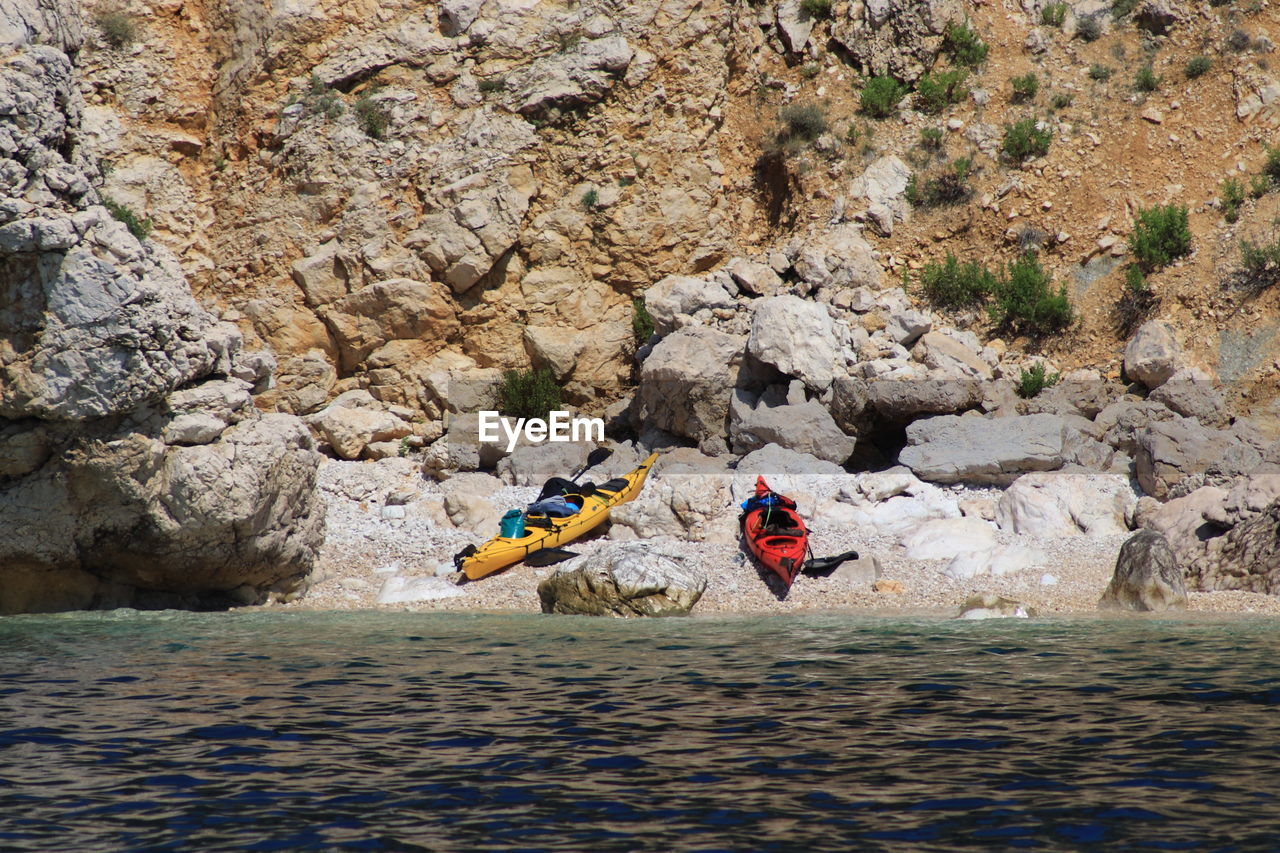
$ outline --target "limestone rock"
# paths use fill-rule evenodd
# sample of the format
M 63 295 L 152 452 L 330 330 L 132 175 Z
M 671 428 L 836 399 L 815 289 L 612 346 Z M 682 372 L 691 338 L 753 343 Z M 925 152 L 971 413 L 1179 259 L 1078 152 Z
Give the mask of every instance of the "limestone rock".
M 523 335 L 524 344 L 531 361 L 535 367 L 544 367 L 549 369 L 557 382 L 565 382 L 573 373 L 586 342 L 577 330 L 557 327 L 526 326 Z
M 835 328 L 824 306 L 789 295 L 762 299 L 755 304 L 750 335 L 747 342 L 747 351 L 759 361 L 773 366 L 783 373 L 801 380 L 815 390 L 826 389 L 834 379 L 838 355 Z
M 908 217 L 909 207 L 905 200 L 905 191 L 912 173 L 910 167 L 896 155 L 886 155 L 877 159 L 867 166 L 863 173 L 850 184 L 849 192 L 851 196 L 864 198 L 869 206 L 882 206 L 888 210 L 896 220 L 903 221 Z
M 737 465 L 738 471 L 806 476 L 824 475 L 829 476 L 844 476 L 846 471 L 838 465 L 818 458 L 814 456 L 785 448 L 771 443 L 744 456 Z
M 396 440 L 412 434 L 412 426 L 389 412 L 377 410 L 350 408 L 340 405 L 332 405 L 310 421 L 339 457 L 345 459 L 358 459 L 370 443 Z
M 841 432 L 826 408 L 816 401 L 809 401 L 799 404 L 774 406 L 760 405 L 744 411 L 741 417 L 731 419 L 730 434 L 734 453 L 746 454 L 772 444 L 840 465 L 848 459 L 855 447 L 855 440 Z
M 1137 498 L 1126 479 L 1116 475 L 1054 471 L 1028 473 L 1018 478 L 1000 497 L 995 520 L 1002 530 L 1038 536 L 1106 536 L 1126 532 L 1136 508 Z
M 539 584 L 538 591 L 544 613 L 574 614 L 622 617 L 687 615 L 698 601 L 708 582 L 701 573 L 682 564 L 676 556 L 664 553 L 652 544 L 636 542 L 606 545 L 591 554 L 575 558 Z
M 1007 485 L 1026 472 L 1057 470 L 1071 457 L 1072 442 L 1078 439 L 1078 429 L 1067 419 L 1045 414 L 1003 418 L 942 416 L 915 421 L 907 429 L 908 446 L 899 453 L 899 462 L 910 468 L 920 479 L 944 483 L 958 482 Z
M 999 618 L 1027 618 L 1036 616 L 1035 610 L 1026 606 L 1019 602 L 993 593 L 982 593 L 969 597 L 960 607 L 956 618 L 969 620 Z
M 464 596 L 466 592 L 443 578 L 435 577 L 408 577 L 401 575 L 396 575 L 384 581 L 376 597 L 377 604 L 402 604 L 436 600 Z
M 730 261 L 725 267 L 741 290 L 754 296 L 773 297 L 783 286 L 782 280 L 772 268 L 765 264 L 738 257 Z
M 655 331 L 660 335 L 666 335 L 689 322 L 688 318 L 703 309 L 733 308 L 735 302 L 724 289 L 714 282 L 705 279 L 686 276 L 667 276 L 645 292 L 645 305 L 653 319 Z
M 1121 548 L 1113 577 L 1099 603 L 1099 608 L 1147 611 L 1160 611 L 1185 608 L 1187 601 L 1183 575 L 1164 536 L 1154 530 L 1141 530 L 1128 539 Z
M 1159 387 L 1177 372 L 1186 367 L 1184 352 L 1171 326 L 1166 323 L 1152 320 L 1142 325 L 1126 345 L 1124 353 L 1124 371 L 1126 376 L 1132 380 L 1140 382 L 1152 389 Z
M 969 349 L 952 337 L 936 331 L 929 331 L 919 338 L 912 350 L 913 357 L 929 368 L 940 370 L 959 378 L 989 380 L 993 377 L 991 369 L 976 352 Z
M 682 329 L 662 339 L 645 360 L 641 369 L 638 406 L 640 423 L 695 440 L 704 451 L 714 454 L 725 451 L 730 393 L 739 381 L 745 338 L 726 334 L 706 327 L 695 326 Z
M 890 75 L 911 84 L 932 66 L 941 46 L 941 38 L 948 21 L 964 19 L 964 5 L 958 0 L 926 0 L 922 3 L 905 0 L 874 0 L 854 7 L 855 13 L 833 22 L 832 36 L 869 75 Z
M 950 518 L 927 521 L 902 538 L 902 544 L 906 551 L 906 556 L 911 559 L 949 559 L 960 553 L 985 550 L 996 545 L 995 529 L 986 522 L 971 518 Z
M 1214 469 L 1226 472 L 1229 477 L 1255 470 L 1263 463 L 1262 453 L 1254 442 L 1256 438 L 1246 432 L 1207 429 L 1188 417 L 1155 423 L 1140 430 L 1136 435 L 1135 466 L 1138 481 L 1147 493 L 1159 499 L 1171 497 L 1183 481 Z

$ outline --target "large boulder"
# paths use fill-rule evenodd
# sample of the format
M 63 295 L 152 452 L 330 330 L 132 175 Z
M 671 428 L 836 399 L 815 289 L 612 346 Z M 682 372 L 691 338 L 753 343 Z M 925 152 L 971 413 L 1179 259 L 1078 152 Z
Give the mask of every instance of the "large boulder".
M 826 389 L 834 379 L 839 356 L 839 343 L 834 325 L 824 305 L 789 295 L 784 295 L 761 300 L 755 303 L 750 335 L 747 342 L 747 351 L 759 361 L 774 366 L 782 373 L 801 380 L 809 387 L 818 390 Z
M 691 326 L 672 333 L 660 341 L 643 363 L 637 400 L 639 419 L 642 424 L 694 440 L 706 452 L 714 455 L 728 450 L 726 440 L 730 395 L 740 379 L 745 339 L 701 326 Z
M 965 483 L 1007 485 L 1026 472 L 1060 469 L 1072 456 L 1074 446 L 1079 440 L 1079 427 L 1072 419 L 1048 414 L 1036 414 L 1006 418 L 987 418 L 968 416 L 942 416 L 915 421 L 907 429 L 908 446 L 899 453 L 899 462 L 908 467 L 921 479 L 943 483 Z
M 323 508 L 313 494 L 320 457 L 305 426 L 292 415 L 263 415 L 248 402 L 250 386 L 269 383 L 269 361 L 245 357 L 239 330 L 206 312 L 194 298 L 175 257 L 158 244 L 136 236 L 98 201 L 86 170 L 97 171 L 81 146 L 83 104 L 67 51 L 77 47 L 78 11 L 58 2 L 0 4 L 0 39 L 6 44 L 43 43 L 17 49 L 0 68 L 0 421 L 0 443 L 5 459 L 0 491 L 0 612 L 101 607 L 205 607 L 254 602 L 295 592 L 314 563 L 323 535 Z
M 901 542 L 909 559 L 951 559 L 962 553 L 988 550 L 996 545 L 995 529 L 987 522 L 974 518 L 951 518 L 925 521 L 902 538 Z
M 1099 607 L 1106 609 L 1124 609 L 1142 611 L 1160 611 L 1185 608 L 1187 601 L 1183 574 L 1165 537 L 1153 530 L 1140 530 L 1127 540 L 1121 548 L 1113 577 L 1099 602 Z
M 995 520 L 1001 529 L 1015 533 L 1042 536 L 1106 536 L 1127 532 L 1138 500 L 1126 479 L 1118 475 L 1054 471 L 1028 473 L 1018 478 L 1000 497 Z
M 650 539 L 660 537 L 699 542 L 707 541 L 727 543 L 736 540 L 738 507 L 733 495 L 733 477 L 728 474 L 665 474 L 649 482 L 638 498 L 610 510 L 611 527 L 610 538 L 617 540 Z
M 734 409 L 739 416 L 732 419 L 730 431 L 733 453 L 746 454 L 772 444 L 801 453 L 805 453 L 838 465 L 843 464 L 852 454 L 856 441 L 841 431 L 826 408 L 815 400 L 802 403 L 775 406 L 759 405 L 754 408 Z
M 1264 461 L 1263 451 L 1256 445 L 1262 441 L 1242 424 L 1238 430 L 1214 430 L 1201 426 L 1195 419 L 1177 418 L 1172 420 L 1155 423 L 1138 431 L 1136 438 L 1135 463 L 1137 480 L 1147 493 L 1161 500 L 1185 492 L 1177 488 L 1185 481 L 1212 470 L 1223 472 L 1229 478 L 1257 470 Z M 1204 481 L 1196 478 L 1193 483 L 1198 486 Z
M 645 305 L 654 322 L 654 329 L 660 335 L 666 335 L 678 328 L 689 323 L 692 316 L 704 309 L 732 308 L 735 304 L 734 300 L 722 286 L 708 279 L 677 275 L 663 278 L 645 292 Z
M 811 455 L 786 448 L 771 443 L 744 456 L 737 465 L 737 470 L 749 473 L 764 473 L 806 476 L 843 476 L 846 472 L 838 465 Z
M 1187 366 L 1183 349 L 1170 325 L 1161 321 L 1152 320 L 1142 325 L 1126 345 L 1124 352 L 1124 373 L 1131 380 L 1140 382 L 1151 389 L 1157 388 Z
M 678 558 L 647 543 L 607 544 L 593 553 L 575 558 L 539 584 L 538 591 L 544 613 L 631 617 L 687 615 L 703 594 L 708 581 L 700 572 L 683 564 Z

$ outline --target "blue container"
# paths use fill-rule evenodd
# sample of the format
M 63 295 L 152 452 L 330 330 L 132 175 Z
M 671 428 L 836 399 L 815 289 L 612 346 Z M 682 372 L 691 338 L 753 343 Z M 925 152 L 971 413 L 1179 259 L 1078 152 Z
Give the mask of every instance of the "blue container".
M 505 513 L 500 522 L 500 536 L 510 538 L 522 538 L 525 534 L 524 512 L 520 510 L 512 509 Z

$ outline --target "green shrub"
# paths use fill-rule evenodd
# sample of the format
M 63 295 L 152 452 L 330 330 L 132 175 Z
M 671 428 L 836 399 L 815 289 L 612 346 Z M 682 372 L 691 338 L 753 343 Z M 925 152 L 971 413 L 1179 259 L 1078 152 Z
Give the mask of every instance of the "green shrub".
M 1039 89 L 1039 82 L 1036 73 L 1032 72 L 1025 75 L 1011 78 L 1012 92 L 1012 102 L 1019 103 L 1033 100 Z
M 490 93 L 504 90 L 506 86 L 506 81 L 504 76 L 494 76 L 481 79 L 478 83 L 478 88 L 483 93 Z
M 1133 255 L 1145 274 L 1162 268 L 1178 257 L 1186 255 L 1190 250 L 1191 236 L 1189 228 L 1187 207 L 1171 204 L 1139 209 L 1134 229 L 1129 239 L 1129 245 Z
M 1256 244 L 1248 240 L 1242 240 L 1240 244 L 1242 269 L 1241 273 L 1249 287 L 1254 290 L 1260 290 L 1274 285 L 1280 278 L 1280 239 L 1267 244 Z
M 832 0 L 801 0 L 800 6 L 801 10 L 811 18 L 816 19 L 823 19 L 831 17 L 832 7 Z
M 1245 198 L 1244 188 L 1241 183 L 1233 178 L 1226 178 L 1221 185 L 1221 204 L 1225 220 L 1230 223 L 1236 222 L 1239 216 L 1239 209 Z
M 1074 316 L 1064 285 L 1055 293 L 1050 289 L 1051 277 L 1042 267 L 1034 253 L 1027 253 L 1007 267 L 1003 275 L 997 279 L 994 292 L 994 303 L 990 308 L 991 316 L 999 328 L 1037 338 L 1066 328 L 1073 322 Z
M 821 72 L 821 66 L 815 62 L 804 63 L 800 68 L 801 75 L 807 79 L 815 78 Z
M 384 139 L 390 123 L 390 116 L 386 109 L 377 101 L 366 95 L 357 100 L 353 105 L 353 111 L 359 125 L 366 135 L 377 140 Z
M 520 418 L 547 418 L 550 412 L 560 408 L 560 390 L 549 368 L 505 371 L 498 389 L 499 409 L 503 416 Z
M 1070 94 L 1064 93 L 1056 93 L 1051 100 L 1051 108 L 1055 110 L 1065 109 L 1071 106 L 1073 102 L 1073 98 Z
M 780 120 L 783 126 L 780 136 L 780 141 L 795 140 L 812 141 L 827 131 L 828 126 L 825 114 L 819 105 L 811 103 L 800 103 L 786 106 L 780 112 Z
M 1280 144 L 1264 147 L 1266 158 L 1263 168 L 1263 173 L 1270 179 L 1273 184 L 1280 183 Z
M 599 196 L 598 192 L 595 188 L 591 188 L 584 193 L 581 199 L 582 208 L 589 212 L 594 210 L 597 206 L 599 202 Z
M 975 31 L 969 27 L 968 22 L 957 23 L 953 21 L 947 24 L 944 34 L 942 48 L 951 58 L 954 63 L 970 67 L 977 67 L 985 61 L 989 50 L 988 45 L 980 39 Z
M 1040 20 L 1041 24 L 1046 26 L 1061 27 L 1065 21 L 1068 8 L 1067 2 L 1050 2 L 1041 8 Z
M 1120 335 L 1127 338 L 1150 316 L 1159 302 L 1159 298 L 1153 293 L 1138 265 L 1131 264 L 1126 269 L 1121 295 L 1114 308 L 1117 329 Z
M 302 101 L 305 110 L 308 114 L 323 115 L 334 120 L 344 112 L 345 106 L 340 96 L 335 92 L 326 86 L 318 75 L 314 73 L 309 78 L 308 88 L 303 92 Z
M 1201 55 L 1193 58 L 1188 62 L 1185 68 L 1185 75 L 1187 79 L 1194 79 L 1199 77 L 1206 73 L 1210 70 L 1212 63 L 1209 57 Z
M 942 263 L 933 262 L 927 263 L 920 273 L 920 286 L 925 296 L 932 304 L 945 308 L 959 308 L 979 305 L 986 301 L 995 288 L 996 277 L 979 262 L 962 263 L 949 251 Z
M 1270 177 L 1264 174 L 1252 176 L 1250 183 L 1249 193 L 1252 198 L 1257 199 L 1265 195 L 1270 191 L 1272 183 Z
M 920 145 L 923 149 L 936 151 L 941 149 L 943 144 L 943 132 L 940 128 L 932 127 L 925 127 L 920 129 Z
M 1248 49 L 1252 43 L 1252 39 L 1246 31 L 1240 29 L 1236 29 L 1226 38 L 1226 45 L 1227 49 L 1233 52 L 1239 53 Z
M 1047 129 L 1039 129 L 1035 118 L 1028 118 L 1006 126 L 1002 146 L 1003 152 L 1012 160 L 1019 163 L 1033 156 L 1043 156 L 1048 152 L 1052 139 L 1052 132 Z
M 136 22 L 132 16 L 122 10 L 116 9 L 105 9 L 98 12 L 94 17 L 94 22 L 108 45 L 116 49 L 121 49 L 132 44 L 137 40 L 138 34 Z
M 1131 14 L 1137 6 L 1139 0 L 1114 0 L 1111 7 L 1111 14 L 1117 20 Z
M 139 240 L 145 240 L 149 235 L 153 227 L 153 221 L 149 218 L 142 219 L 129 208 L 107 197 L 102 197 L 102 204 L 111 214 L 115 218 L 124 224 L 133 235 Z
M 937 114 L 950 105 L 961 102 L 968 95 L 968 89 L 963 85 L 967 74 L 961 69 L 954 69 L 949 71 L 926 74 L 917 81 L 916 100 L 917 109 L 928 114 Z
M 1148 63 L 1140 68 L 1135 77 L 1134 84 L 1135 91 L 1144 92 L 1152 92 L 1158 90 L 1163 78 L 1156 75 L 1150 63 Z
M 972 194 L 972 190 L 967 184 L 972 161 L 968 158 L 962 157 L 953 161 L 939 174 L 928 176 L 922 181 L 919 176 L 913 173 L 909 178 L 905 193 L 906 200 L 914 206 L 924 208 L 956 204 L 968 200 Z
M 653 320 L 643 298 L 633 298 L 632 332 L 637 345 L 644 345 L 653 334 L 655 329 Z
M 868 80 L 860 95 L 860 108 L 862 112 L 875 118 L 886 118 L 895 114 L 899 103 L 906 93 L 906 89 L 897 80 L 887 76 L 877 76 Z
M 1096 81 L 1105 81 L 1109 79 L 1113 72 L 1111 68 L 1095 63 L 1090 66 L 1087 76 Z
M 1099 14 L 1085 15 L 1079 19 L 1076 26 L 1076 36 L 1081 39 L 1087 42 L 1093 42 L 1099 39 L 1103 34 L 1103 23 Z
M 1021 369 L 1018 385 L 1016 390 L 1020 397 L 1027 399 L 1033 398 L 1046 388 L 1057 384 L 1061 377 L 1060 373 L 1047 374 L 1043 363 L 1035 363 L 1030 370 Z

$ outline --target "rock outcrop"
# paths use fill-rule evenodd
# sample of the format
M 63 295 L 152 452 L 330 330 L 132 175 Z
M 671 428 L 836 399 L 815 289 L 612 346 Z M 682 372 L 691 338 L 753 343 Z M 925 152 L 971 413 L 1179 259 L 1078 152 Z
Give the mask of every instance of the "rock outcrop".
M 631 617 L 638 616 L 671 616 L 688 614 L 706 589 L 707 580 L 702 574 L 681 564 L 678 560 L 645 543 L 610 544 L 593 553 L 575 558 L 538 585 L 538 592 L 544 613 Z
M 1185 608 L 1187 602 L 1183 575 L 1165 537 L 1154 530 L 1143 530 L 1134 534 L 1121 548 L 1113 577 L 1098 605 L 1104 609 L 1124 609 L 1142 611 L 1160 611 Z
M 83 107 L 72 61 L 79 18 L 75 9 L 17 4 L 19 28 L 6 5 L 2 30 L 16 51 L 0 68 L 0 434 L 6 459 L 0 478 L 0 612 L 124 606 L 221 606 L 259 601 L 271 592 L 285 596 L 298 587 L 315 560 L 323 532 L 323 513 L 313 493 L 319 457 L 306 426 L 290 415 L 260 413 L 249 394 L 269 382 L 271 358 L 245 356 L 240 333 L 197 305 L 174 257 L 111 212 L 89 180 L 98 170 L 77 146 Z

